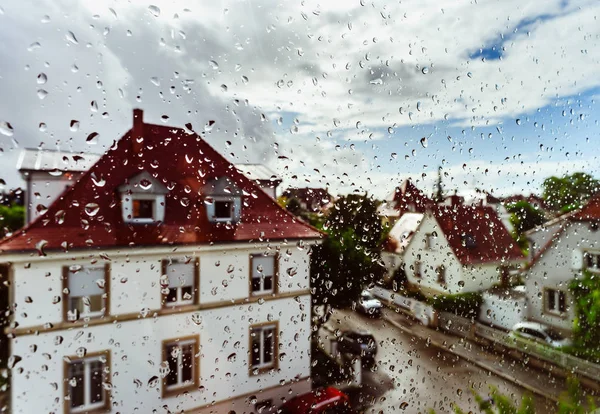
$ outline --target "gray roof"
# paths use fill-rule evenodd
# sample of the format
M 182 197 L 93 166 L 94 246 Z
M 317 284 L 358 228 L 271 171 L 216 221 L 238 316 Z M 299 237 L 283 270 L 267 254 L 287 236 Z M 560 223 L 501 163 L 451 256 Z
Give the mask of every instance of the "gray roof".
M 252 180 L 265 181 L 280 182 L 282 181 L 281 177 L 280 177 L 267 167 L 261 164 L 235 164 L 235 166 L 239 171 Z
M 17 166 L 18 170 L 22 172 L 41 171 L 47 171 L 58 170 L 68 172 L 83 172 L 88 170 L 92 165 L 96 163 L 101 156 L 100 154 L 84 153 L 78 153 L 58 151 L 34 149 L 23 149 L 18 159 Z

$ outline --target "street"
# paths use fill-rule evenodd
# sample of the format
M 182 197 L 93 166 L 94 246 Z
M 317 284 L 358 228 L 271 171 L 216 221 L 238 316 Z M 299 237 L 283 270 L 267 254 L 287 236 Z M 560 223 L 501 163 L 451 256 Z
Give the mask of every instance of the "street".
M 480 412 L 471 393 L 472 388 L 484 396 L 488 395 L 490 386 L 496 387 L 502 393 L 519 402 L 525 393 L 523 389 L 476 366 L 450 353 L 442 351 L 426 343 L 426 341 L 414 338 L 381 319 L 371 319 L 348 310 L 336 310 L 327 324 L 333 328 L 346 329 L 368 329 L 376 338 L 378 345 L 377 368 L 375 372 L 364 371 L 362 387 L 348 390 L 354 406 L 367 413 L 390 413 L 404 411 L 410 413 L 426 413 L 433 408 L 437 413 L 453 412 L 452 404 L 456 404 L 466 412 Z M 556 403 L 534 395 L 536 412 L 556 413 Z

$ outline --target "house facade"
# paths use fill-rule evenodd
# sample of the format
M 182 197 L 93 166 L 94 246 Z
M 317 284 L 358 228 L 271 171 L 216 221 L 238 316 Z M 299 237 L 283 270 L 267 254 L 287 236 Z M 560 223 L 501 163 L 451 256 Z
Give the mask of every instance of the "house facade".
M 393 226 L 398 219 L 405 213 L 423 213 L 428 209 L 435 207 L 435 202 L 428 197 L 409 180 L 407 179 L 391 193 L 379 207 L 378 212 L 383 222 Z
M 528 319 L 549 325 L 568 334 L 572 330 L 575 311 L 569 287 L 572 280 L 581 276 L 584 270 L 600 274 L 600 231 L 598 231 L 600 220 L 600 196 L 595 196 L 580 210 L 564 215 L 528 233 L 535 249 L 533 257 L 525 276 L 525 282 L 528 301 Z
M 520 264 L 524 259 L 518 247 L 494 211 L 488 207 L 455 205 L 457 206 L 442 206 L 426 211 L 403 251 L 402 260 L 408 283 L 426 295 L 452 294 L 481 291 L 487 289 L 496 284 L 505 282 L 509 267 Z
M 134 110 L 134 127 L 54 202 L 41 217 L 0 243 L 0 273 L 9 282 L 8 301 L 12 308 L 10 325 L 5 330 L 10 346 L 11 413 L 50 412 L 151 412 L 159 410 L 207 413 L 254 412 L 280 404 L 282 399 L 310 390 L 310 297 L 309 250 L 323 235 L 277 206 L 276 202 L 199 137 L 182 129 L 143 123 L 141 110 Z

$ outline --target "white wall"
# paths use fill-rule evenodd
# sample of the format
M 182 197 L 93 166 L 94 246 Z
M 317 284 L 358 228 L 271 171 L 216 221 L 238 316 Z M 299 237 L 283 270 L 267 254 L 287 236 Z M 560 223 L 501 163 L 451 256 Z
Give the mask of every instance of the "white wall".
M 201 322 L 198 326 L 192 321 L 191 314 L 179 314 L 72 330 L 19 337 L 13 340 L 12 353 L 22 358 L 12 371 L 12 413 L 27 413 L 63 412 L 63 357 L 74 355 L 79 347 L 84 347 L 88 353 L 110 350 L 112 354 L 112 412 L 131 413 L 135 412 L 148 413 L 167 405 L 172 412 L 185 410 L 278 385 L 281 381 L 310 376 L 310 297 L 305 294 L 298 302 L 293 298 L 267 302 L 263 304 L 243 305 L 200 312 Z M 183 397 L 172 397 L 161 400 L 160 383 L 152 388 L 147 382 L 154 376 L 159 376 L 159 366 L 162 361 L 162 340 L 193 334 L 200 334 L 200 384 L 203 389 L 194 391 Z M 281 333 L 279 338 L 280 372 L 249 376 L 248 368 L 249 324 L 278 320 Z M 60 345 L 56 345 L 55 338 L 61 336 L 63 340 Z M 35 344 L 37 351 L 31 351 Z
M 85 347 L 88 353 L 110 349 L 112 353 L 113 412 L 151 412 L 167 403 L 172 411 L 188 409 L 277 385 L 282 380 L 310 376 L 310 294 L 298 297 L 194 312 L 143 318 L 138 320 L 30 335 L 18 336 L 12 341 L 12 354 L 23 358 L 12 371 L 13 413 L 46 412 L 62 412 L 63 378 L 63 357 L 76 354 L 77 347 Z M 169 257 L 180 258 L 187 254 L 200 256 L 200 303 L 204 304 L 249 298 L 250 254 L 268 251 L 264 244 L 251 246 L 223 246 L 226 250 L 209 250 L 216 247 L 179 248 L 175 254 L 169 249 L 149 249 L 106 252 L 111 259 L 111 314 L 141 313 L 142 309 L 160 310 L 160 293 L 161 259 Z M 62 303 L 53 304 L 53 298 L 61 295 L 62 265 L 87 264 L 98 259 L 97 254 L 80 255 L 53 253 L 46 257 L 20 256 L 21 261 L 14 261 L 14 299 L 16 306 L 15 318 L 19 328 L 62 322 Z M 150 388 L 147 381 L 157 373 L 161 360 L 161 340 L 200 333 L 201 347 L 201 370 L 203 391 L 196 391 L 185 397 L 160 399 L 160 387 Z M 280 338 L 280 373 L 248 377 L 248 325 L 279 320 Z M 291 244 L 280 249 L 280 293 L 309 289 L 309 265 L 308 246 L 302 249 Z M 198 325 L 193 322 L 192 314 L 200 314 L 202 322 Z M 57 337 L 63 337 L 62 345 L 54 344 Z M 32 352 L 32 345 L 37 345 L 37 352 Z M 227 358 L 235 353 L 233 362 Z M 136 380 L 141 381 L 141 386 L 134 385 Z
M 62 303 L 54 300 L 55 296 L 62 297 L 62 265 L 90 265 L 92 260 L 104 263 L 97 255 L 88 256 L 54 253 L 46 257 L 26 263 L 15 263 L 14 302 L 17 308 L 15 320 L 21 328 L 42 325 L 48 322 L 55 324 L 62 321 Z M 185 253 L 173 253 L 169 250 L 162 254 L 154 253 L 141 254 L 141 250 L 132 250 L 127 256 L 106 251 L 111 259 L 111 283 L 110 314 L 114 315 L 139 312 L 144 308 L 155 310 L 161 308 L 161 297 L 159 281 L 161 274 L 161 260 L 168 257 L 183 258 Z M 249 298 L 250 253 L 274 252 L 264 246 L 252 248 L 206 251 L 199 249 L 195 252 L 189 253 L 200 257 L 200 304 L 206 304 L 229 300 Z M 294 291 L 309 289 L 309 264 L 308 247 L 301 250 L 294 246 L 281 248 L 279 258 L 279 293 Z
M 465 279 L 461 265 L 450 248 L 444 234 L 439 228 L 436 221 L 430 214 L 426 214 L 423 218 L 423 220 L 406 248 L 403 256 L 403 260 L 405 264 L 405 271 L 409 282 L 431 290 L 446 294 L 464 292 L 468 291 L 461 287 L 459 283 Z M 442 285 L 437 282 L 437 277 L 435 270 L 438 265 L 444 265 L 446 270 L 446 286 Z M 437 233 L 437 238 L 433 238 L 430 249 L 425 249 L 425 235 L 435 233 Z M 414 278 L 414 264 L 420 260 L 421 262 L 421 269 L 422 279 Z
M 403 256 L 406 272 L 409 282 L 417 284 L 424 288 L 446 294 L 451 294 L 481 291 L 489 288 L 494 284 L 499 282 L 499 272 L 496 264 L 478 264 L 471 266 L 463 266 L 457 259 L 449 245 L 444 233 L 440 230 L 436 221 L 430 214 L 426 214 L 406 249 Z M 446 286 L 437 282 L 436 267 L 443 264 L 445 266 Z M 420 254 L 422 279 L 414 278 L 414 271 L 412 267 L 418 259 Z M 437 233 L 437 238 L 433 238 L 430 250 L 425 248 L 425 235 Z
M 590 229 L 588 223 L 575 223 L 570 224 L 556 241 L 548 248 L 534 265 L 530 268 L 525 277 L 525 282 L 528 298 L 528 315 L 530 319 L 566 330 L 572 330 L 574 312 L 571 296 L 568 287 L 571 280 L 581 274 L 579 268 L 573 268 L 573 254 L 574 250 L 580 251 L 584 249 L 591 249 L 600 250 L 600 231 L 594 231 Z M 566 293 L 568 309 L 564 317 L 556 316 L 542 312 L 544 308 L 543 297 L 544 288 L 549 288 L 562 290 Z M 580 268 L 583 260 L 578 258 L 578 264 Z
M 80 173 L 75 172 L 68 175 L 64 174 L 58 177 L 51 175 L 47 172 L 34 172 L 30 174 L 30 178 L 27 182 L 26 199 L 25 198 L 26 208 L 27 223 L 38 217 L 37 208 L 40 204 L 48 208 L 58 196 L 63 193 L 66 188 L 74 184 L 80 175 Z

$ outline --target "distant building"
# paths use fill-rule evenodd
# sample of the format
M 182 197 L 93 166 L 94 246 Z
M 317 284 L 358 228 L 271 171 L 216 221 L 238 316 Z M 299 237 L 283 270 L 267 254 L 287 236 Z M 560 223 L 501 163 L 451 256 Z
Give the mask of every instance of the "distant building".
M 416 229 L 410 238 L 402 253 L 402 261 L 408 282 L 426 295 L 462 293 L 480 291 L 490 288 L 494 284 L 508 282 L 508 268 L 520 264 L 525 260 L 520 250 L 492 208 L 479 206 L 455 205 L 457 206 L 439 206 L 425 212 Z
M 45 212 L 58 196 L 71 186 L 93 165 L 100 159 L 101 155 L 88 153 L 76 153 L 36 149 L 24 149 L 20 154 L 17 164 L 17 168 L 26 182 L 25 197 L 25 222 L 29 223 Z
M 407 179 L 389 195 L 379 207 L 378 212 L 383 221 L 393 225 L 405 212 L 418 213 L 423 213 L 429 208 L 435 207 L 435 202 L 428 197 L 409 180 Z
M 133 126 L 103 157 L 76 159 L 80 155 L 63 153 L 50 155 L 27 153 L 19 167 L 29 175 L 30 200 L 43 199 L 49 208 L 26 227 L 0 242 L 0 276 L 6 283 L 0 284 L 0 301 L 11 306 L 1 352 L 11 352 L 10 401 L 12 413 L 165 412 L 223 413 L 260 411 L 311 389 L 310 246 L 320 242 L 322 233 L 296 219 L 196 134 L 174 127 L 144 123 L 142 110 L 134 110 Z
M 260 186 L 271 198 L 276 199 L 277 197 L 277 189 L 283 180 L 267 167 L 261 164 L 235 164 L 236 168 L 250 179 Z
M 583 269 L 600 275 L 600 194 L 591 198 L 581 209 L 565 214 L 526 233 L 533 250 L 531 263 L 525 275 L 525 282 L 528 301 L 528 319 L 540 322 L 569 333 L 572 329 L 575 311 L 569 285 L 572 280 L 582 276 Z
M 284 191 L 282 195 L 289 199 L 295 198 L 299 203 L 301 208 L 310 212 L 316 212 L 320 211 L 330 204 L 333 200 L 333 196 L 329 193 L 327 189 L 319 188 L 289 188 Z

